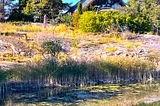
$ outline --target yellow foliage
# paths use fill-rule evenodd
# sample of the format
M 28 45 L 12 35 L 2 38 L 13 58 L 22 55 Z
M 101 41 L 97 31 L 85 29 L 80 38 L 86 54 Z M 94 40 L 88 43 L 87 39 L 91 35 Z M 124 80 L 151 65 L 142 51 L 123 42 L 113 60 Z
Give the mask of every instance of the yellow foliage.
M 61 52 L 61 53 L 58 54 L 58 59 L 60 65 L 62 62 L 67 60 L 67 55 Z
M 117 51 L 117 48 L 113 47 L 109 47 L 105 50 L 108 52 L 113 52 Z
M 128 49 L 130 49 L 134 46 L 131 44 L 127 44 L 124 46 Z
M 135 42 L 134 45 L 135 46 L 137 47 L 142 45 L 142 42 Z
M 41 60 L 42 60 L 42 55 L 38 54 L 35 56 L 35 61 L 38 62 Z
M 59 33 L 67 31 L 67 26 L 63 24 L 61 24 L 55 28 L 54 32 L 59 34 Z

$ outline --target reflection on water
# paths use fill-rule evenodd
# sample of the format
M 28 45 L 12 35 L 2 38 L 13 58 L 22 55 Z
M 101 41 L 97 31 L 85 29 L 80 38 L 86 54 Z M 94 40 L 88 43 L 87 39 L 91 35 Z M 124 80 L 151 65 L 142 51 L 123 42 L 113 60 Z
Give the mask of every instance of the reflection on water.
M 14 104 L 23 102 L 26 103 L 31 103 L 40 102 L 47 101 L 46 99 L 49 97 L 58 95 L 62 95 L 63 93 L 67 91 L 67 89 L 55 88 L 53 89 L 45 89 L 41 90 L 43 89 L 39 90 L 41 89 L 34 91 L 36 90 L 32 91 L 24 92 L 20 93 L 16 93 L 10 92 L 6 94 L 1 94 L 0 97 L 0 106 L 13 106 Z
M 78 101 L 84 101 L 88 99 L 108 99 L 113 96 L 120 92 L 106 91 L 108 92 L 104 91 L 91 91 L 75 90 L 60 88 L 55 88 L 53 89 L 46 89 L 34 91 L 31 91 L 23 93 L 10 93 L 3 95 L 1 95 L 0 100 L 0 106 L 28 106 L 28 104 L 34 104 L 42 103 L 42 105 L 45 106 L 47 105 L 43 105 L 45 103 L 53 105 L 58 104 L 70 103 L 74 103 Z M 29 105 L 31 106 L 33 105 Z

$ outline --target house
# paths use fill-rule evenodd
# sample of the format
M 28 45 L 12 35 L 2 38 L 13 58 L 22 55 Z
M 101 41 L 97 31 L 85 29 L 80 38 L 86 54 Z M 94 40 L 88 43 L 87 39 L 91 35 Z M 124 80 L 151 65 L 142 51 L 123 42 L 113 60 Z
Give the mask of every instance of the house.
M 87 7 L 90 5 L 95 6 L 97 8 L 98 6 L 98 10 L 101 11 L 106 11 L 110 9 L 118 9 L 119 7 L 126 6 L 126 3 L 122 0 L 80 0 L 81 3 L 82 1 L 82 8 Z M 77 10 L 78 3 L 75 4 L 75 5 L 70 8 L 67 12 L 68 13 L 72 13 L 76 10 Z

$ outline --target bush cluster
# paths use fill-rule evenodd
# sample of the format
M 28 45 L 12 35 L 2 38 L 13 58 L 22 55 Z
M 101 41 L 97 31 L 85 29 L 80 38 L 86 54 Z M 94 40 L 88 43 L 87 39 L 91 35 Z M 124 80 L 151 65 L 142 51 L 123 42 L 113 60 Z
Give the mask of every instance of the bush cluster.
M 20 21 L 29 22 L 33 22 L 34 20 L 34 19 L 32 15 L 27 15 L 22 13 L 12 12 L 8 18 L 7 21 Z
M 126 14 L 121 14 L 117 11 L 116 11 L 110 10 L 112 11 L 105 12 L 101 12 L 97 14 L 95 12 L 91 11 L 84 12 L 80 17 L 78 21 L 78 25 L 81 30 L 85 32 L 103 32 L 112 27 L 116 28 L 118 31 L 118 29 L 122 29 L 123 26 L 127 26 L 131 32 L 139 33 L 143 33 L 151 31 L 151 24 L 148 17 L 142 14 L 138 13 L 137 13 L 136 17 L 131 17 L 130 15 Z
M 135 15 L 137 16 L 133 18 L 134 17 L 130 18 L 132 17 L 126 18 L 126 24 L 129 28 L 131 32 L 140 33 L 150 32 L 152 28 L 152 25 L 150 21 L 149 22 L 149 17 L 143 14 L 139 13 Z
M 63 16 L 62 14 L 59 14 L 57 18 L 50 20 L 50 23 L 54 25 L 63 24 L 68 25 L 72 25 L 73 18 L 72 15 L 68 14 Z

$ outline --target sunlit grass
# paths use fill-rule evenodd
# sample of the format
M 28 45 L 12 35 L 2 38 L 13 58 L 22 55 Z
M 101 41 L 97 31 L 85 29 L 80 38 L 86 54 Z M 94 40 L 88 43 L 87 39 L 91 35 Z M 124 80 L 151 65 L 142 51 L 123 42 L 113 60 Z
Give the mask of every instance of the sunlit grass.
M 142 42 L 135 42 L 134 45 L 135 46 L 137 47 L 142 45 Z
M 1 32 L 5 33 L 9 32 L 7 33 L 12 32 L 13 34 L 13 32 L 17 33 L 15 32 L 43 32 L 52 33 L 54 28 L 54 27 L 43 28 L 45 27 L 42 25 L 35 25 L 31 24 L 23 25 L 16 25 L 8 23 L 2 23 L 4 24 L 0 24 L 0 28 Z
M 123 45 L 128 49 L 134 48 L 133 47 L 133 45 L 131 44 L 125 44 L 127 45 Z

